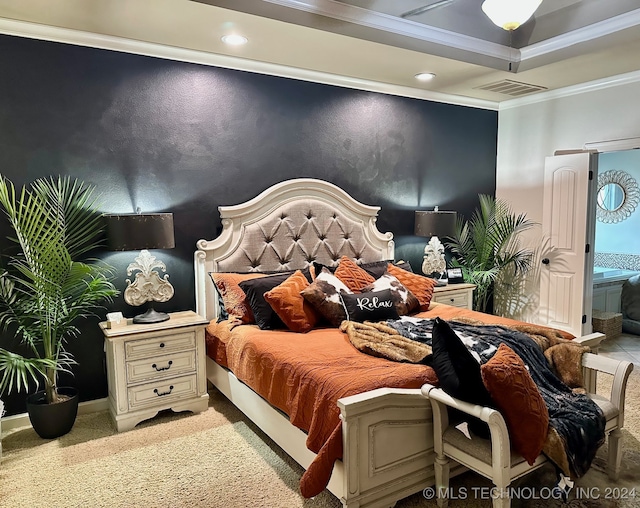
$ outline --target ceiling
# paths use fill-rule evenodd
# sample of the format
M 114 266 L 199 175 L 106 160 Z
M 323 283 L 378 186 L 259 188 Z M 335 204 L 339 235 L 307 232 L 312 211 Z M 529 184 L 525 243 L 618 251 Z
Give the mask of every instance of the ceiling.
M 275 64 L 285 76 L 284 68 L 337 76 L 353 82 L 353 86 L 375 83 L 415 90 L 425 96 L 432 94 L 484 101 L 487 107 L 512 99 L 621 75 L 640 70 L 640 0 L 544 0 L 532 18 L 512 33 L 494 26 L 481 10 L 481 0 L 94 0 L 56 0 L 56 9 L 51 9 L 50 0 L 0 0 L 0 32 L 20 34 L 20 30 L 33 31 L 33 26 L 66 30 L 48 38 L 42 29 L 38 38 L 75 41 L 74 32 L 96 34 L 192 51 L 194 62 L 198 54 L 220 55 L 253 64 L 260 63 L 261 72 L 269 72 L 263 64 Z M 220 36 L 230 33 L 243 33 L 250 41 L 242 47 L 229 47 L 221 43 Z M 424 84 L 413 77 L 419 72 L 435 72 L 436 78 Z M 94 39 L 83 44 L 101 46 L 100 39 Z

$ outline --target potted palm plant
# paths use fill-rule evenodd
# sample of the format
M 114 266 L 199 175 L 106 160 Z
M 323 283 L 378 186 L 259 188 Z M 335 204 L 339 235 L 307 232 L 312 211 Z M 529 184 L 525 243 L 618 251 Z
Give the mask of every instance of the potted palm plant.
M 70 372 L 75 360 L 66 347 L 68 340 L 78 336 L 77 320 L 93 315 L 102 304 L 116 295 L 117 291 L 110 281 L 110 267 L 99 262 L 84 259 L 89 252 L 99 246 L 103 237 L 103 219 L 96 209 L 95 188 L 67 177 L 37 179 L 18 193 L 10 181 L 0 174 L 0 204 L 14 233 L 9 238 L 14 247 L 0 269 L 0 329 L 4 332 L 0 339 L 0 392 L 27 391 L 32 387 L 43 390 L 27 397 L 27 408 L 33 427 L 41 437 L 50 438 L 65 434 L 72 428 L 77 412 L 78 395 L 75 389 L 58 387 L 58 375 L 62 372 Z M 52 418 L 49 410 L 60 414 Z M 44 422 L 39 421 L 39 416 L 44 416 Z
M 454 235 L 445 241 L 453 254 L 452 266 L 462 268 L 464 281 L 475 285 L 473 309 L 483 312 L 489 312 L 492 299 L 495 282 L 508 271 L 511 278 L 522 276 L 531 268 L 534 254 L 531 250 L 520 247 L 519 235 L 536 224 L 523 214 L 514 214 L 508 203 L 488 195 L 479 195 L 480 205 L 468 222 L 461 217 L 457 218 Z

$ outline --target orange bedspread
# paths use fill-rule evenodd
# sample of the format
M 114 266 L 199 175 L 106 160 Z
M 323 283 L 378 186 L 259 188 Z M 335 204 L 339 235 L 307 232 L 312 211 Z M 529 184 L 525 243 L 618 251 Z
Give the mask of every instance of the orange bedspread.
M 334 328 L 321 328 L 302 334 L 282 330 L 262 331 L 255 325 L 241 325 L 230 330 L 228 320 L 218 323 L 212 322 L 207 329 L 207 353 L 212 359 L 231 370 L 237 377 L 274 406 L 287 414 L 292 424 L 308 433 L 307 447 L 318 455 L 302 477 L 300 486 L 303 496 L 311 497 L 321 492 L 327 485 L 334 462 L 342 457 L 342 436 L 337 399 L 383 387 L 404 388 L 419 388 L 426 383 L 438 383 L 434 372 L 429 366 L 394 362 L 361 353 L 352 346 L 345 334 Z M 432 304 L 429 311 L 419 313 L 415 317 L 441 318 L 449 320 L 459 317 L 479 319 L 492 324 L 514 324 L 516 321 L 440 304 Z

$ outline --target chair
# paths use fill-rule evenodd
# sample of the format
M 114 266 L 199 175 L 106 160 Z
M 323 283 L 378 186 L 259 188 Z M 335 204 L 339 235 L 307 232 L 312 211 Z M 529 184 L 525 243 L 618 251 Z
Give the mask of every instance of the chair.
M 548 460 L 545 455 L 540 454 L 531 466 L 523 457 L 511 450 L 509 435 L 505 421 L 499 411 L 465 402 L 450 396 L 444 390 L 425 383 L 421 390 L 422 394 L 430 400 L 433 410 L 434 424 L 435 476 L 437 499 L 437 505 L 442 508 L 446 508 L 448 504 L 447 494 L 449 485 L 450 467 L 450 459 L 492 480 L 497 489 L 493 497 L 493 508 L 510 508 L 510 501 L 508 489 L 511 482 L 543 466 Z M 585 353 L 582 358 L 582 365 L 586 375 L 603 372 L 614 376 L 610 397 L 606 398 L 599 394 L 589 393 L 589 397 L 602 409 L 606 419 L 605 432 L 608 436 L 609 448 L 607 471 L 609 478 L 615 481 L 619 477 L 621 458 L 621 430 L 624 420 L 624 401 L 627 381 L 634 365 L 625 361 L 619 361 L 589 353 Z M 491 438 L 485 439 L 474 436 L 471 441 L 458 428 L 449 425 L 447 407 L 451 407 L 478 418 L 488 424 Z

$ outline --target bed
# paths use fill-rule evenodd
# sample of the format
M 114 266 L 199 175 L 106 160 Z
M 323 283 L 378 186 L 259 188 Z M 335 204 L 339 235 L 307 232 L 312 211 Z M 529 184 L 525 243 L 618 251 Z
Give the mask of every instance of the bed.
M 344 255 L 362 264 L 394 260 L 393 235 L 377 230 L 376 220 L 379 207 L 364 205 L 333 184 L 321 180 L 302 178 L 278 183 L 244 204 L 219 207 L 223 230 L 216 239 L 198 241 L 195 256 L 196 312 L 212 321 L 208 331 L 207 379 L 306 470 L 300 487 L 306 495 L 326 486 L 346 507 L 369 507 L 392 506 L 399 500 L 434 484 L 433 420 L 430 403 L 420 392 L 421 385 L 435 382 L 433 370 L 424 365 L 405 365 L 361 354 L 350 345 L 340 330 L 312 330 L 305 334 L 282 331 L 262 331 L 255 325 L 231 325 L 227 320 L 217 321 L 223 311 L 211 277 L 212 272 L 275 272 L 306 268 L 315 263 L 334 267 Z M 330 424 L 327 429 L 321 418 L 306 422 L 290 412 L 289 399 L 295 399 L 298 388 L 285 387 L 286 381 L 272 377 L 266 388 L 260 386 L 258 376 L 241 366 L 228 367 L 230 362 L 254 355 L 254 340 L 279 344 L 288 339 L 298 341 L 300 354 L 311 354 L 312 362 L 321 363 L 331 357 L 338 363 L 347 363 L 347 369 L 380 370 L 383 377 L 371 385 L 354 386 L 341 382 L 320 387 L 334 398 L 332 406 L 320 406 Z M 457 317 L 480 318 L 480 313 L 439 304 L 432 305 L 418 316 L 451 318 Z M 593 334 L 579 339 L 596 350 L 604 335 Z M 512 320 L 490 316 L 492 323 L 514 324 Z M 408 377 L 394 386 L 392 381 L 400 371 Z M 453 465 L 451 476 L 463 471 L 462 466 Z M 341 380 L 348 376 L 344 371 L 331 377 Z M 587 386 L 595 385 L 595 378 L 585 378 Z M 323 347 L 315 347 L 320 340 L 329 340 Z M 319 470 L 320 480 L 310 477 Z M 265 370 L 272 374 L 271 363 Z M 328 482 L 321 478 L 330 474 Z

